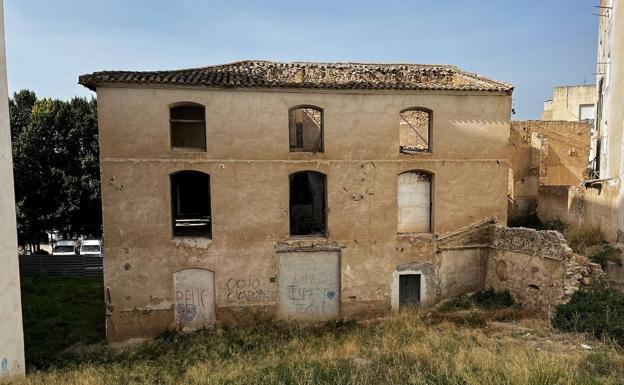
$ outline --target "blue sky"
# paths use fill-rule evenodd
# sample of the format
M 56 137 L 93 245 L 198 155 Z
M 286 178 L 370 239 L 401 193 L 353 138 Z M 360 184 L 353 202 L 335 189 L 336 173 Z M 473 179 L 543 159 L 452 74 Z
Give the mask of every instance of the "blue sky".
M 209 65 L 245 59 L 260 59 L 284 61 L 323 61 L 402 62 L 449 64 L 514 84 L 514 119 L 539 119 L 543 101 L 550 98 L 553 86 L 594 83 L 597 31 L 596 0 L 510 0 L 348 1 L 305 1 L 115 0 L 5 0 L 5 21 L 10 93 L 25 88 L 32 89 L 40 96 L 63 98 L 94 94 L 77 84 L 79 74 L 102 70 L 122 69 L 129 70 L 169 69 Z

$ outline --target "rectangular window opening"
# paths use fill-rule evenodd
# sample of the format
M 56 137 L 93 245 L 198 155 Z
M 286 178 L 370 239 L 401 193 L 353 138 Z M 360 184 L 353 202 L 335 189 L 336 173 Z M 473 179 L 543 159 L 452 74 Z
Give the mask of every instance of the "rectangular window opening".
M 192 172 L 183 172 L 173 175 L 171 179 L 172 201 L 173 227 L 173 236 L 196 236 L 211 237 L 211 214 L 210 191 L 210 178 L 206 173 Z
M 206 147 L 205 109 L 201 106 L 191 105 L 182 105 L 170 108 L 170 120 L 171 146 L 173 150 L 205 151 Z
M 323 143 L 322 114 L 322 110 L 308 107 L 293 109 L 289 111 L 289 140 L 291 152 L 323 152 Z
M 431 113 L 427 111 L 419 109 L 411 109 L 400 112 L 400 128 L 399 132 L 400 152 L 406 154 L 430 151 L 430 143 Z
M 300 236 L 325 236 L 326 232 L 326 210 L 325 175 L 314 172 L 300 172 L 290 176 L 290 234 Z

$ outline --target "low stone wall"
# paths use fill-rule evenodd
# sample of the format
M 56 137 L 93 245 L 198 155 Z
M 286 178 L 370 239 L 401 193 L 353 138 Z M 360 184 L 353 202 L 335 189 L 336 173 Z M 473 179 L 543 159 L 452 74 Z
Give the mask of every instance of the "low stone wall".
M 538 309 L 547 314 L 551 314 L 556 306 L 569 300 L 572 295 L 582 285 L 590 285 L 594 279 L 600 279 L 604 274 L 599 265 L 589 262 L 586 258 L 574 254 L 561 234 L 555 231 L 540 231 L 524 228 L 509 228 L 496 225 L 493 229 L 491 250 L 488 259 L 485 286 L 500 290 L 508 290 L 517 302 L 526 307 Z

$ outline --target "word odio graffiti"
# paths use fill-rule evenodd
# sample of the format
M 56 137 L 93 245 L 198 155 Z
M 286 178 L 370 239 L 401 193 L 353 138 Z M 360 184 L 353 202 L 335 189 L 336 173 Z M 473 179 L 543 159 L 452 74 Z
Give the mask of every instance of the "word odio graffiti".
M 178 320 L 184 323 L 188 323 L 197 319 L 202 319 L 211 321 L 214 316 L 212 307 L 214 299 L 214 296 L 212 290 L 201 288 L 192 288 L 194 289 L 176 290 L 176 302 L 175 309 Z
M 261 282 L 259 278 L 251 277 L 247 279 L 240 279 L 230 278 L 226 283 L 226 289 L 225 296 L 228 301 L 243 302 L 261 300 L 273 300 L 273 291 L 260 288 Z

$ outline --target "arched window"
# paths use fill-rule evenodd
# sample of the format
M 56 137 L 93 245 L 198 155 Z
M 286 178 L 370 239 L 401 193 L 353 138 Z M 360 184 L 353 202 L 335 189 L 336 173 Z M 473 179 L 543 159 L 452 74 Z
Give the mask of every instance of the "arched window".
M 397 201 L 398 203 L 398 233 L 430 233 L 432 229 L 432 174 L 421 171 L 409 171 L 398 175 Z
M 406 109 L 400 112 L 399 138 L 400 142 L 400 153 L 406 153 L 427 152 L 431 151 L 432 110 L 420 107 L 415 107 Z
M 182 103 L 170 107 L 170 126 L 171 146 L 173 150 L 194 151 L 206 151 L 205 107 L 201 105 L 192 103 Z
M 326 235 L 326 176 L 322 173 L 310 171 L 295 172 L 289 176 L 290 194 L 290 235 Z
M 181 171 L 170 175 L 171 186 L 172 226 L 174 236 L 200 236 L 211 237 L 211 207 L 210 184 L 210 175 L 196 171 Z
M 289 109 L 289 143 L 291 152 L 323 152 L 323 109 L 313 106 L 298 106 Z

